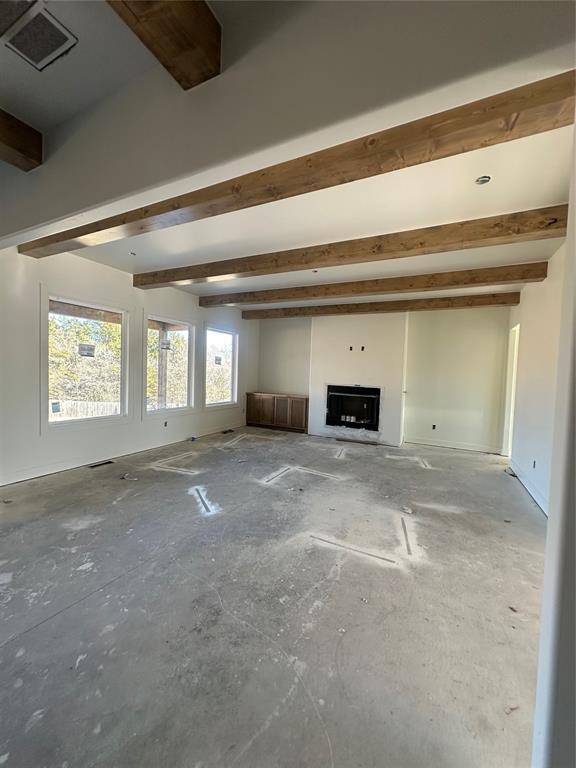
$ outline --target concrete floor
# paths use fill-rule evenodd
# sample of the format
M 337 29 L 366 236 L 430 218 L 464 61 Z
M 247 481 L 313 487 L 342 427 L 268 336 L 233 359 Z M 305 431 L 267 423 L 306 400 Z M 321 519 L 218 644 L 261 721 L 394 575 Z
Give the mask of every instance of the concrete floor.
M 23 768 L 232 768 L 528 768 L 529 761 L 545 519 L 516 479 L 506 475 L 500 457 L 418 446 L 392 450 L 253 428 L 137 454 L 98 468 L 82 468 L 0 489 L 0 604 L 0 766 Z

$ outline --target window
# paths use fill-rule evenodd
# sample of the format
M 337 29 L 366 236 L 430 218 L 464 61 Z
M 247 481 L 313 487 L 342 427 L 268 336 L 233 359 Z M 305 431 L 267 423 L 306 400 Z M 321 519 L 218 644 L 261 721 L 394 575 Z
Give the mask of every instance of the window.
M 205 398 L 206 405 L 228 404 L 236 402 L 236 357 L 237 335 L 232 333 L 208 328 L 206 334 Z
M 190 329 L 188 325 L 172 323 L 149 318 L 147 326 L 147 363 L 146 408 L 148 412 L 176 408 L 183 408 L 189 406 L 190 378 L 189 352 L 190 344 Z
M 49 422 L 64 422 L 69 420 L 116 416 L 123 414 L 123 313 L 78 305 L 50 299 L 49 304 L 48 343 L 48 396 Z

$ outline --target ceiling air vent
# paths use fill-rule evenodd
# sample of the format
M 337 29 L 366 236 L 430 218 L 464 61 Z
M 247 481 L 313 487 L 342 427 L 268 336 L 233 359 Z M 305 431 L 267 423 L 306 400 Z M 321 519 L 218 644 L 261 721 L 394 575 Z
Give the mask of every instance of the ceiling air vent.
M 36 3 L 19 18 L 3 36 L 3 40 L 6 46 L 19 55 L 38 70 L 42 70 L 72 48 L 77 42 L 77 38 L 50 13 L 45 9 L 42 3 Z

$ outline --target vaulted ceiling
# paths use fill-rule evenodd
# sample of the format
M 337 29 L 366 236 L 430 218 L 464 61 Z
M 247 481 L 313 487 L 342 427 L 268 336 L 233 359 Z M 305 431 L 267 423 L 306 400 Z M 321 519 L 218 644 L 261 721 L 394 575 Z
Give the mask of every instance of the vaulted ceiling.
M 541 50 L 540 63 L 531 80 L 523 73 L 519 91 L 498 85 L 508 79 L 486 69 L 482 51 L 470 50 L 469 71 L 477 67 L 485 102 L 469 98 L 461 82 L 444 74 L 443 100 L 454 107 L 447 113 L 421 88 L 415 99 L 417 120 L 412 123 L 409 91 L 419 71 L 426 81 L 423 57 L 431 42 L 424 38 L 409 52 L 412 61 L 397 59 L 403 96 L 394 108 L 394 72 L 382 69 L 389 100 L 382 125 L 360 113 L 348 120 L 346 133 L 357 145 L 320 143 L 318 155 L 278 154 L 280 174 L 253 163 L 248 176 L 218 170 L 207 186 L 186 175 L 171 184 L 177 199 L 160 189 L 142 192 L 147 201 L 142 209 L 141 194 L 114 200 L 107 214 L 86 211 L 74 219 L 50 222 L 48 231 L 14 238 L 23 254 L 48 258 L 65 251 L 136 275 L 134 285 L 152 288 L 170 284 L 200 297 L 205 305 L 223 303 L 213 297 L 225 294 L 245 310 L 318 306 L 352 304 L 390 300 L 507 295 L 521 289 L 525 279 L 519 269 L 491 282 L 474 270 L 546 262 L 562 242 L 566 211 L 553 208 L 567 203 L 572 165 L 574 78 L 556 63 L 554 43 L 568 40 L 556 15 L 553 27 L 538 29 L 539 3 L 535 17 L 511 39 L 507 54 L 511 59 Z M 109 3 L 50 3 L 72 28 L 84 30 L 85 45 L 59 61 L 43 84 L 11 59 L 0 92 L 1 104 L 49 131 L 109 96 L 113 67 L 123 70 L 117 85 L 161 65 L 166 71 L 166 89 L 175 87 L 168 72 L 185 88 L 194 85 L 181 71 L 192 62 L 177 36 L 169 46 L 163 36 L 182 24 L 180 18 L 128 0 L 113 0 Z M 294 19 L 304 11 L 321 27 L 324 51 L 335 57 L 333 71 L 344 77 L 342 62 L 361 52 L 359 31 L 352 36 L 350 50 L 330 49 L 343 30 L 330 26 L 325 4 L 215 2 L 210 4 L 225 33 L 224 79 L 231 70 L 247 72 L 242 56 L 270 45 L 280 29 L 296 29 Z M 333 253 L 335 244 L 380 236 L 400 242 L 399 250 L 380 257 L 304 261 L 300 267 L 284 268 L 297 248 Z M 380 293 L 354 287 L 322 291 L 320 286 L 399 277 L 408 279 Z M 338 98 L 355 102 L 362 83 L 333 92 L 330 66 L 322 64 L 327 109 Z M 189 49 L 199 48 L 200 61 L 214 41 L 215 27 L 189 26 Z M 266 254 L 274 269 L 228 270 L 209 265 Z M 540 210 L 540 221 L 528 234 L 516 231 L 517 223 L 507 215 Z M 219 97 L 219 76 L 207 71 L 202 100 L 208 110 Z M 165 277 L 171 270 L 208 264 L 200 281 Z M 89 61 L 98 54 L 98 41 L 89 28 L 101 31 L 109 54 L 98 71 Z M 394 3 L 387 3 L 387 21 L 402 26 L 409 17 Z M 442 247 L 443 233 L 463 221 L 475 237 L 451 235 Z M 467 17 L 482 25 L 484 3 L 468 3 Z M 506 231 L 506 237 L 486 237 L 482 221 L 494 217 L 493 232 Z M 302 287 L 300 295 L 275 294 L 274 300 L 260 292 Z M 501 5 L 507 36 L 515 24 L 507 4 Z M 436 23 L 429 7 L 446 3 L 418 5 L 430 28 Z M 452 60 L 467 61 L 451 38 Z M 428 246 L 429 228 L 441 228 L 433 247 Z M 227 152 L 234 139 L 234 123 L 225 131 Z M 358 2 L 356 13 L 374 14 L 374 7 Z M 73 77 L 72 57 L 88 77 Z M 439 275 L 421 290 L 425 277 L 414 283 L 407 278 Z M 367 123 L 383 134 L 364 139 Z M 370 82 L 377 82 L 377 60 L 371 60 Z M 406 247 L 406 237 L 422 241 L 422 248 Z M 565 11 L 565 3 L 548 3 L 549 8 Z M 93 188 L 106 189 L 104 175 Z M 74 128 L 64 129 L 64 146 Z M 151 134 L 150 159 L 157 151 Z M 316 110 L 308 98 L 302 109 Z M 452 282 L 444 273 L 460 272 Z M 501 57 L 502 45 L 490 41 Z M 111 184 L 118 178 L 110 166 Z M 155 271 L 159 277 L 140 280 Z M 443 69 L 435 59 L 436 74 Z M 149 159 L 140 155 L 143 168 Z

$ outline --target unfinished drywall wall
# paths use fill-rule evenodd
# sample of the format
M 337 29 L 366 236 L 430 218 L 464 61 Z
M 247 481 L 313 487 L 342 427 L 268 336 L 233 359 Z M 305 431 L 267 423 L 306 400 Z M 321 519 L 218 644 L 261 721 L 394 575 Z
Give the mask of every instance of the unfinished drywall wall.
M 132 287 L 131 275 L 67 254 L 37 260 L 17 254 L 15 248 L 0 253 L 0 336 L 2 340 L 2 356 L 0 362 L 0 435 L 0 483 L 8 483 L 129 453 L 244 424 L 245 392 L 257 386 L 259 321 L 242 321 L 238 309 L 199 310 L 196 297 L 171 288 L 145 292 Z M 43 417 L 41 392 L 47 361 L 41 347 L 42 327 L 48 320 L 41 308 L 46 295 L 124 310 L 128 313 L 128 412 L 126 416 L 112 419 L 48 425 Z M 188 322 L 196 328 L 194 367 L 195 407 L 178 413 L 162 412 L 151 415 L 143 413 L 144 361 L 143 328 L 146 312 L 167 319 Z M 239 333 L 238 405 L 204 408 L 202 398 L 204 359 L 204 330 L 207 323 Z
M 310 382 L 309 433 L 323 436 L 370 440 L 392 445 L 402 444 L 403 420 L 403 393 L 407 313 L 373 315 L 351 315 L 339 317 L 320 317 L 312 319 Z M 352 386 L 379 387 L 381 392 L 379 430 L 370 432 L 342 427 L 325 426 L 326 394 L 328 384 Z
M 504 307 L 411 313 L 409 318 L 406 386 L 405 441 L 479 451 L 500 452 L 502 445 L 503 414 L 506 362 L 509 324 L 509 310 Z
M 511 312 L 511 326 L 520 325 L 520 331 L 511 466 L 527 489 L 544 511 L 548 512 L 550 493 L 551 462 L 557 381 L 558 355 L 561 315 L 563 278 L 566 247 L 562 246 L 548 262 L 548 278 L 543 282 L 525 286 L 522 290 L 520 305 Z
M 289 319 L 273 319 L 262 321 L 260 327 L 260 342 L 258 388 L 263 392 L 309 395 L 311 326 L 311 318 L 291 318 Z

